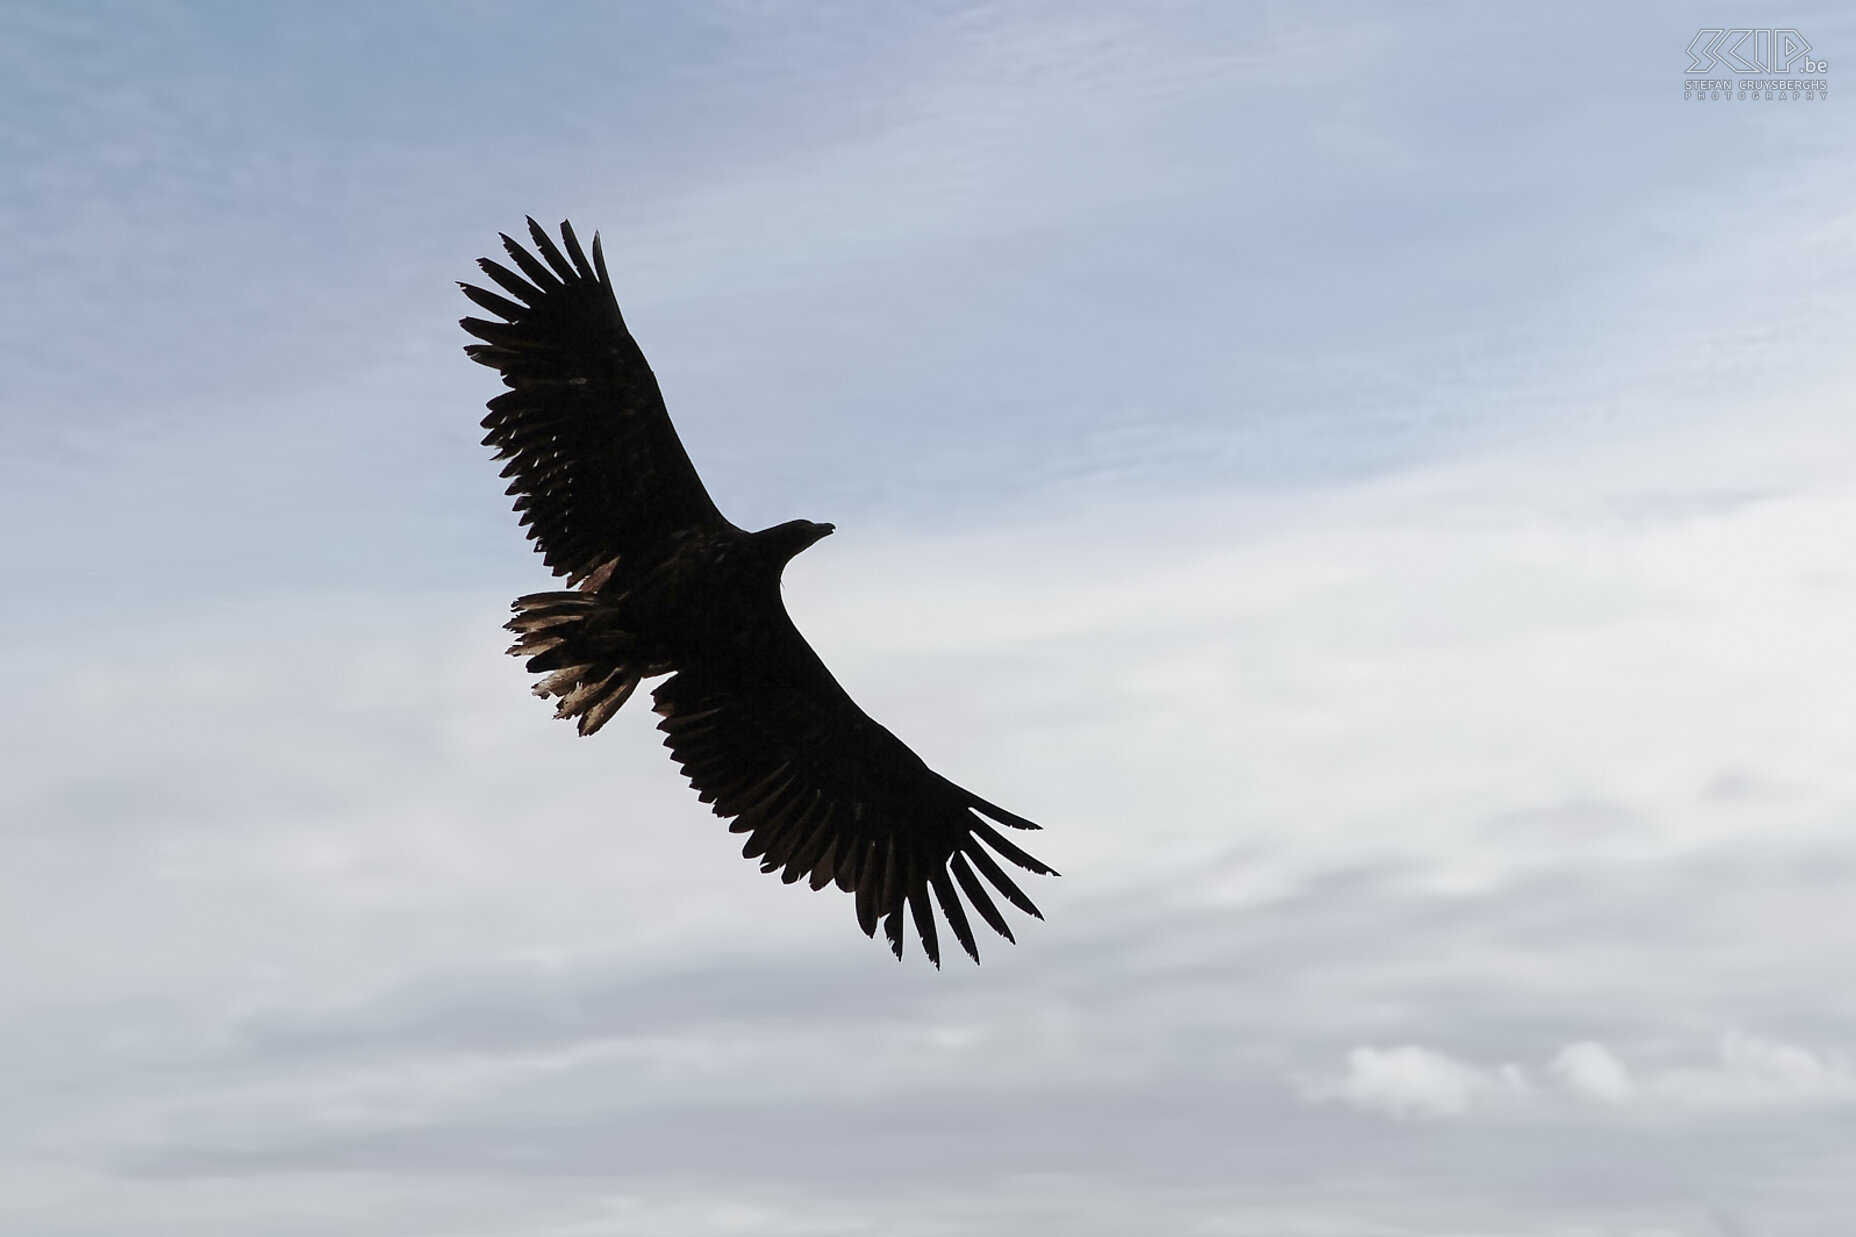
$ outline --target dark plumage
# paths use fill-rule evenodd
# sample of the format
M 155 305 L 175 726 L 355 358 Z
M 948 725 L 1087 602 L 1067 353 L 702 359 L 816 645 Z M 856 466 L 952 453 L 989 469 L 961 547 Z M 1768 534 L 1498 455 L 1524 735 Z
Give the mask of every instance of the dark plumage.
M 530 218 L 529 229 L 539 259 L 506 235 L 501 239 L 518 272 L 485 258 L 478 265 L 507 295 L 461 284 L 468 298 L 504 321 L 463 318 L 470 358 L 500 371 L 508 390 L 489 401 L 485 444 L 496 447 L 529 537 L 570 590 L 529 595 L 514 602 L 515 653 L 543 678 L 535 689 L 586 735 L 600 729 L 644 678 L 670 675 L 652 692 L 666 744 L 704 802 L 748 838 L 743 853 L 789 883 L 806 877 L 815 891 L 832 882 L 854 895 L 858 925 L 872 937 L 878 923 L 899 958 L 909 916 L 928 958 L 940 964 L 933 898 L 962 948 L 977 961 L 978 951 L 963 900 L 1008 941 L 1013 934 L 987 886 L 1027 914 L 1042 916 L 987 850 L 1034 874 L 1055 874 L 1005 838 L 995 826 L 1038 828 L 946 780 L 853 702 L 795 628 L 781 602 L 781 573 L 791 558 L 834 529 L 800 519 L 748 534 L 720 515 L 677 438 L 650 368 L 622 320 L 596 235 L 590 262 L 565 222 L 559 246 Z

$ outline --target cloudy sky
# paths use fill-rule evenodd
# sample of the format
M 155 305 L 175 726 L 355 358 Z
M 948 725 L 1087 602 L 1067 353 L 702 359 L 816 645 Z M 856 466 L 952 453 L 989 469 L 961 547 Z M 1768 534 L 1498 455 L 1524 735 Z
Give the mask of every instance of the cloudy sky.
M 1840 99 L 1684 101 L 1685 50 L 1703 25 L 1796 28 L 1842 83 L 1856 17 L 1841 5 L 963 4 L 19 3 L 0 28 L 0 719 L 0 1230 L 35 1237 L 678 1237 L 1175 1233 L 1227 1237 L 1799 1237 L 1848 1233 L 1856 1208 L 1856 258 L 1856 127 Z M 637 704 L 588 742 L 551 719 L 503 648 L 507 601 L 548 581 L 518 532 L 475 426 L 495 378 L 462 358 L 455 281 L 527 214 L 601 231 L 622 300 L 711 491 L 737 524 L 831 519 L 841 530 L 788 571 L 788 606 L 855 696 L 949 776 L 1048 826 L 1034 850 L 1066 874 L 1032 887 L 1049 920 L 940 973 L 861 937 L 846 899 L 765 879 L 686 789 Z

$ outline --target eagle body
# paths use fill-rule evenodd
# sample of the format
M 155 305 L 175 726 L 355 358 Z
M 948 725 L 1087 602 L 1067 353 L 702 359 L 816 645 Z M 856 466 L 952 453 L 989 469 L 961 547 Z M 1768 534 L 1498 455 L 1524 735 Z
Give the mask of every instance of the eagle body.
M 855 704 L 793 624 L 781 599 L 781 574 L 791 558 L 834 530 L 831 525 L 796 519 L 750 534 L 720 516 L 675 434 L 654 377 L 620 316 L 597 236 L 589 260 L 566 222 L 558 245 L 531 219 L 534 254 L 504 235 L 516 271 L 486 258 L 479 265 L 506 295 L 462 284 L 468 298 L 504 321 L 464 318 L 470 358 L 499 370 L 507 390 L 489 401 L 485 443 L 497 448 L 529 536 L 567 588 L 518 598 L 509 627 L 541 694 L 585 736 L 596 732 L 646 679 L 663 678 L 651 693 L 666 745 L 702 800 L 746 838 L 744 854 L 790 883 L 833 884 L 854 895 L 859 927 L 872 937 L 879 923 L 898 958 L 911 920 L 926 956 L 940 965 L 936 908 L 967 954 L 979 959 L 967 907 L 1009 941 L 1013 935 L 992 894 L 1031 915 L 1042 917 L 994 857 L 1036 874 L 1055 874 L 1000 834 L 998 827 L 1038 828 L 943 778 Z

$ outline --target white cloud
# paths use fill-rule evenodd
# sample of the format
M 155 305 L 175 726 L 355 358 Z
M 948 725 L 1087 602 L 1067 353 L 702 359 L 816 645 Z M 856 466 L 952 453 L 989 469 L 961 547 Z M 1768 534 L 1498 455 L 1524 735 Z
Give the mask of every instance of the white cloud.
M 1555 1071 L 1574 1093 L 1614 1105 L 1629 1105 L 1646 1111 L 1700 1116 L 1756 1110 L 1799 1110 L 1856 1102 L 1856 1076 L 1842 1057 L 1733 1029 L 1721 1035 L 1714 1063 L 1703 1066 L 1671 1066 L 1632 1073 L 1602 1045 L 1590 1041 L 1567 1046 L 1555 1060 Z
M 1677 1110 L 1706 1112 L 1777 1108 L 1807 1108 L 1856 1102 L 1856 1075 L 1841 1057 L 1736 1030 L 1725 1033 L 1718 1044 L 1718 1062 L 1710 1067 L 1670 1069 L 1645 1078 L 1646 1102 Z
M 1529 1089 L 1525 1078 L 1514 1064 L 1487 1070 L 1433 1049 L 1415 1045 L 1389 1047 L 1359 1046 L 1348 1052 L 1346 1075 L 1337 1081 L 1314 1084 L 1308 1093 L 1319 1098 L 1333 1098 L 1396 1117 L 1454 1117 L 1491 1100 L 1525 1095 Z
M 1603 1044 L 1593 1041 L 1582 1041 L 1564 1046 L 1551 1062 L 1551 1071 L 1566 1086 L 1579 1095 L 1608 1104 L 1621 1104 L 1633 1099 L 1635 1089 L 1628 1070 Z
M 1621 1112 L 1701 1116 L 1757 1110 L 1797 1110 L 1856 1102 L 1856 1076 L 1842 1058 L 1735 1030 L 1722 1035 L 1715 1064 L 1632 1071 L 1613 1051 L 1598 1041 L 1584 1040 L 1564 1045 L 1546 1067 L 1570 1098 Z M 1303 1085 L 1304 1094 L 1313 1099 L 1338 1099 L 1396 1117 L 1457 1117 L 1501 1098 L 1510 1111 L 1545 1113 L 1555 1108 L 1551 1094 L 1531 1088 L 1523 1071 L 1513 1064 L 1488 1067 L 1415 1044 L 1388 1048 L 1361 1046 L 1350 1050 L 1342 1077 Z

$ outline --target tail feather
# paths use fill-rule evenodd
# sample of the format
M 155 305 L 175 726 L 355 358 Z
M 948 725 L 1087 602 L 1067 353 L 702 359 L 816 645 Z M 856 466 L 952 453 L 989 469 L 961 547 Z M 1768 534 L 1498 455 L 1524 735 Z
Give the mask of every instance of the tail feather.
M 611 620 L 611 612 L 593 592 L 567 591 L 527 595 L 513 602 L 514 618 L 505 626 L 518 637 L 508 651 L 511 655 L 528 658 L 526 669 L 546 676 L 531 689 L 541 698 L 559 697 L 555 716 L 575 720 L 580 735 L 596 733 L 630 696 L 644 677 L 656 672 L 639 657 L 636 639 Z

